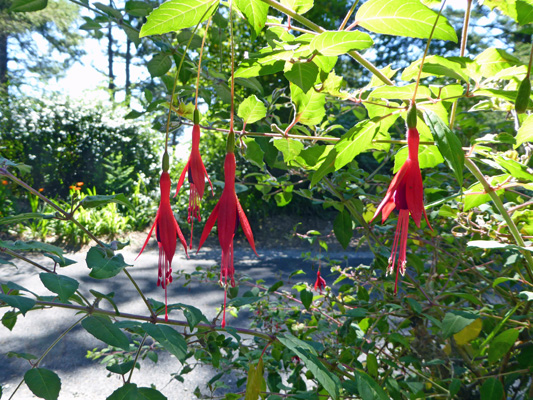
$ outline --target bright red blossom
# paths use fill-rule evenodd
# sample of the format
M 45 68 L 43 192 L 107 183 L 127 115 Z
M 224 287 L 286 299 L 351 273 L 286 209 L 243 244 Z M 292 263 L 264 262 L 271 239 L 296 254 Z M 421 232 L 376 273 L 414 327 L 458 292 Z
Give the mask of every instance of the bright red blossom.
M 398 209 L 399 213 L 399 217 L 393 244 L 392 251 L 387 270 L 387 274 L 393 273 L 396 260 L 396 254 L 399 246 L 400 246 L 396 271 L 396 277 L 394 293 L 396 294 L 399 272 L 404 276 L 405 270 L 408 227 L 410 214 L 419 229 L 420 227 L 421 217 L 424 216 L 428 226 L 432 229 L 426 214 L 423 202 L 423 184 L 418 160 L 419 134 L 416 128 L 408 128 L 407 140 L 409 153 L 406 161 L 394 177 L 390 184 L 385 197 L 379 205 L 372 219 L 373 221 L 381 211 L 383 223 L 394 209 Z
M 167 171 L 163 171 L 161 175 L 160 182 L 161 199 L 154 223 L 137 258 L 139 257 L 144 250 L 155 228 L 159 250 L 158 275 L 157 286 L 161 286 L 165 291 L 165 320 L 168 320 L 167 307 L 167 285 L 172 282 L 172 259 L 174 258 L 178 236 L 187 254 L 187 244 L 175 218 L 170 203 L 170 192 L 171 182 L 170 177 Z
M 245 235 L 253 251 L 257 254 L 252 231 L 246 216 L 240 204 L 235 191 L 235 182 L 236 162 L 234 153 L 227 152 L 224 165 L 225 185 L 220 199 L 213 210 L 207 221 L 200 239 L 198 250 L 199 250 L 207 238 L 217 220 L 218 220 L 218 237 L 222 251 L 221 270 L 220 282 L 225 286 L 224 301 L 224 310 L 222 323 L 222 327 L 225 327 L 225 315 L 228 279 L 233 288 L 235 285 L 234 275 L 233 242 L 234 236 L 239 224 L 242 226 Z
M 192 142 L 191 153 L 187 162 L 180 176 L 176 191 L 176 196 L 184 181 L 186 172 L 190 186 L 188 213 L 188 221 L 191 225 L 190 248 L 192 249 L 193 226 L 194 218 L 200 221 L 200 203 L 203 197 L 205 189 L 205 177 L 211 186 L 211 190 L 213 191 L 213 186 L 210 180 L 205 167 L 203 163 L 199 149 L 200 137 L 200 125 L 194 124 L 192 132 Z
M 324 278 L 322 276 L 321 278 L 320 270 L 318 270 L 317 273 L 317 279 L 314 286 L 314 290 L 319 290 L 321 294 L 322 292 L 322 291 L 326 286 L 326 282 Z

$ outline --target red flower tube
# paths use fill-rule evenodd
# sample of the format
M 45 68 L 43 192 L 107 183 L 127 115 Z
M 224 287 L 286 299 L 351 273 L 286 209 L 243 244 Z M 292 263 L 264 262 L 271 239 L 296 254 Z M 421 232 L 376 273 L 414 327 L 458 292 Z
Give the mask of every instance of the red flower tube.
M 432 229 L 426 214 L 423 202 L 423 184 L 418 160 L 419 134 L 415 126 L 408 129 L 407 140 L 409 153 L 406 161 L 394 177 L 390 184 L 385 197 L 379 205 L 371 221 L 372 222 L 381 211 L 383 223 L 394 209 L 398 209 L 399 216 L 393 244 L 392 251 L 387 270 L 387 275 L 393 273 L 396 261 L 396 256 L 399 245 L 399 250 L 398 261 L 396 265 L 396 276 L 394 293 L 397 293 L 398 276 L 400 272 L 403 276 L 405 272 L 407 240 L 409 220 L 409 214 L 419 229 L 420 227 L 421 218 L 423 214 L 428 225 Z
M 195 124 L 192 131 L 192 144 L 191 153 L 187 162 L 180 176 L 176 191 L 175 197 L 178 193 L 184 181 L 186 173 L 187 174 L 190 187 L 188 213 L 188 223 L 191 225 L 190 247 L 192 250 L 193 226 L 194 217 L 199 221 L 201 220 L 200 213 L 200 203 L 203 197 L 205 189 L 205 178 L 207 178 L 213 193 L 213 186 L 210 180 L 205 167 L 203 163 L 199 149 L 200 137 L 200 127 L 196 121 L 197 110 L 195 110 Z
M 166 152 L 163 158 L 163 171 L 160 178 L 160 187 L 161 195 L 160 204 L 154 222 L 143 246 L 137 258 L 142 254 L 155 228 L 159 250 L 158 275 L 157 286 L 161 286 L 165 291 L 165 320 L 168 320 L 167 305 L 167 285 L 172 282 L 172 259 L 174 258 L 178 236 L 187 254 L 187 245 L 184 237 L 174 216 L 170 203 L 170 192 L 171 182 L 168 170 L 168 156 Z
M 235 287 L 234 272 L 233 247 L 233 242 L 234 236 L 239 224 L 240 224 L 249 243 L 256 255 L 257 255 L 252 231 L 247 218 L 240 204 L 235 191 L 235 182 L 236 162 L 233 148 L 234 134 L 230 133 L 228 140 L 228 148 L 224 164 L 225 184 L 221 197 L 212 212 L 207 221 L 201 236 L 198 251 L 199 251 L 212 229 L 218 219 L 218 235 L 219 241 L 222 251 L 221 270 L 220 281 L 225 287 L 222 327 L 225 327 L 225 316 L 228 278 L 232 287 Z

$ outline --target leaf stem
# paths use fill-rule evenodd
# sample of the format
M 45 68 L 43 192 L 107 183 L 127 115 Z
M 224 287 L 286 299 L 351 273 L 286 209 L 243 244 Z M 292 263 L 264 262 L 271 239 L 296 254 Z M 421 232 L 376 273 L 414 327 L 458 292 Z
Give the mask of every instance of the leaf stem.
M 517 245 L 523 247 L 527 247 L 516 225 L 506 209 L 501 199 L 485 178 L 484 176 L 472 159 L 466 156 L 465 161 L 465 165 L 475 177 L 482 185 L 485 191 L 491 198 L 491 199 L 506 223 L 508 228 L 512 235 Z M 532 284 L 533 282 L 533 257 L 529 251 L 521 250 L 522 254 L 526 260 L 526 270 Z M 516 267 L 518 272 L 521 273 L 517 262 Z
M 230 65 L 231 63 L 231 85 L 230 89 L 231 91 L 230 95 L 231 99 L 230 122 L 229 133 L 233 132 L 234 128 L 234 86 L 235 82 L 234 69 L 235 54 L 234 45 L 233 18 L 233 0 L 229 0 L 229 14 L 230 36 L 231 60 Z
M 467 8 L 465 11 L 461 41 L 460 52 L 460 57 L 464 57 L 465 52 L 466 50 L 466 46 L 468 34 L 468 30 L 470 19 L 472 0 L 467 0 Z M 454 124 L 457 110 L 458 102 L 458 98 L 453 102 L 450 117 L 450 128 L 452 128 Z
M 147 338 L 148 334 L 146 333 L 145 333 L 143 338 L 136 353 L 135 359 L 126 383 L 130 383 L 135 367 L 136 364 L 143 346 Z
M 446 0 L 443 0 L 442 3 L 441 7 L 437 15 L 436 19 L 429 36 L 423 56 L 421 62 L 414 90 L 413 95 L 411 102 L 413 104 L 415 104 L 416 100 L 416 96 L 420 81 L 422 71 L 426 56 L 429 51 L 430 44 L 437 24 L 442 12 L 446 2 Z
M 51 351 L 64 336 L 80 323 L 83 319 L 87 317 L 89 315 L 84 315 L 83 317 L 78 320 L 68 328 L 51 344 L 37 361 L 32 365 L 32 369 L 37 368 L 46 355 Z M 24 378 L 22 378 L 21 382 L 20 382 L 11 395 L 8 400 L 11 400 L 23 383 L 24 382 Z
M 355 10 L 356 7 L 359 2 L 359 0 L 356 0 L 346 15 L 340 26 L 338 30 L 340 31 L 344 29 L 346 26 L 348 22 L 348 21 Z
M 21 255 L 6 248 L 2 247 L 0 247 L 0 252 L 3 252 L 21 260 L 22 260 L 46 272 L 56 274 L 56 272 L 45 267 Z
M 275 0 L 260 0 L 297 21 L 316 32 L 321 33 L 326 31 L 325 29 L 313 22 L 290 9 L 284 6 L 280 3 Z M 375 66 L 371 62 L 367 60 L 360 54 L 356 51 L 350 51 L 348 54 L 354 59 L 379 78 L 383 82 L 388 85 L 394 86 L 394 83 L 387 77 Z

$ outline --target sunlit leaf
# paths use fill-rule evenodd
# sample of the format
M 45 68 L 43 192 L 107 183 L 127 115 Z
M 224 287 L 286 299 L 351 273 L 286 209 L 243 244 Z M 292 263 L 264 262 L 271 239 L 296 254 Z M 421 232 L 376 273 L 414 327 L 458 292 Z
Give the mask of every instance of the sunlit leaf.
M 356 31 L 351 32 L 341 31 L 328 31 L 320 34 L 312 39 L 310 46 L 311 50 L 317 51 L 324 56 L 336 56 L 348 53 L 349 51 L 356 50 L 361 50 L 372 46 L 373 42 L 370 36 L 364 32 Z

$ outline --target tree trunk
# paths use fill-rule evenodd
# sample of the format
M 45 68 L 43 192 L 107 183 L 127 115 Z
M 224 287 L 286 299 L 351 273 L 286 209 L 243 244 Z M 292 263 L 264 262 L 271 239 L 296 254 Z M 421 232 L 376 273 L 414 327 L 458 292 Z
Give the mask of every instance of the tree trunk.
M 114 102 L 115 96 L 114 90 L 115 88 L 114 78 L 115 78 L 113 71 L 113 50 L 112 23 L 110 22 L 109 24 L 107 38 L 108 36 L 108 76 L 109 82 L 108 87 L 111 93 L 111 97 Z
M 8 37 L 7 33 L 0 33 L 0 98 L 8 94 L 8 49 L 7 45 L 8 41 Z
M 125 89 L 126 103 L 128 107 L 130 103 L 131 91 L 130 69 L 131 65 L 131 43 L 132 43 L 128 38 L 127 40 L 127 44 L 125 60 Z

